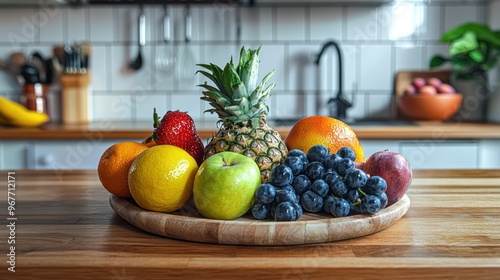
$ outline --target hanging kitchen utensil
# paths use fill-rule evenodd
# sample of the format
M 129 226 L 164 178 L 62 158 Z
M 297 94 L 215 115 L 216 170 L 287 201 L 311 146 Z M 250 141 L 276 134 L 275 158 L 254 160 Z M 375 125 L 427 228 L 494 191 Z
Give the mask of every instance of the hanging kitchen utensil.
M 142 49 L 146 42 L 146 18 L 142 5 L 141 5 L 140 9 L 140 13 L 138 19 L 138 52 L 137 56 L 134 60 L 130 62 L 130 68 L 136 71 L 140 69 L 142 67 L 143 63 L 142 53 Z
M 32 55 L 31 60 L 32 65 L 38 70 L 39 82 L 42 83 L 46 83 L 46 67 L 45 60 L 42 55 L 38 52 L 34 52 Z
M 24 79 L 26 84 L 32 84 L 39 83 L 40 81 L 39 76 L 39 72 L 38 68 L 28 63 L 27 63 L 21 67 L 21 75 L 22 75 Z
M 0 68 L 6 72 L 13 77 L 20 86 L 24 86 L 25 82 L 25 80 L 23 76 L 19 74 L 3 61 L 0 61 Z
M 163 31 L 163 38 L 164 44 L 163 48 L 159 48 L 155 62 L 156 70 L 162 74 L 167 75 L 171 74 L 175 68 L 175 64 L 177 60 L 175 54 L 173 50 L 173 46 L 169 46 L 169 42 L 171 41 L 171 20 L 169 12 L 166 5 L 164 5 Z
M 178 64 L 178 75 L 179 79 L 188 82 L 194 80 L 195 66 L 195 61 L 194 56 L 190 47 L 190 43 L 192 35 L 192 18 L 190 6 L 186 4 L 185 11 L 185 43 L 183 53 L 181 59 L 181 63 Z
M 9 58 L 9 62 L 17 73 L 19 73 L 21 68 L 26 62 L 26 58 L 23 52 L 15 52 L 11 54 Z
M 46 81 L 45 79 L 46 84 L 52 84 L 54 77 L 55 71 L 52 59 L 49 58 L 44 61 L 46 72 Z

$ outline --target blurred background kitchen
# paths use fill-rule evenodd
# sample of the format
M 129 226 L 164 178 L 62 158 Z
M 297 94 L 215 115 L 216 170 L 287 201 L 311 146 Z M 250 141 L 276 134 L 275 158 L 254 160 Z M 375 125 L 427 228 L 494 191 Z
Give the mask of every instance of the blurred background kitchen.
M 206 79 L 193 73 L 197 70 L 193 63 L 225 63 L 231 55 L 237 58 L 241 44 L 250 47 L 263 46 L 261 73 L 277 70 L 272 81 L 277 84 L 270 101 L 270 118 L 284 118 L 328 113 L 326 106 L 318 106 L 317 94 L 325 103 L 337 90 L 337 60 L 335 52 L 328 51 L 318 69 L 314 63 L 314 55 L 326 40 L 333 39 L 340 43 L 344 59 L 344 90 L 347 97 L 352 98 L 353 107 L 348 111 L 350 117 L 394 117 L 396 112 L 392 100 L 394 74 L 400 70 L 428 70 L 430 57 L 437 54 L 447 55 L 448 46 L 438 40 L 444 32 L 464 22 L 488 23 L 493 29 L 500 27 L 500 5 L 500 1 L 367 1 L 355 2 L 322 1 L 330 4 L 295 5 L 291 4 L 268 5 L 269 1 L 260 1 L 254 6 L 219 3 L 191 5 L 192 27 L 190 42 L 185 41 L 185 18 L 186 6 L 177 4 L 168 5 L 166 11 L 170 18 L 170 37 L 165 42 L 163 29 L 165 12 L 163 5 L 145 5 L 145 44 L 142 50 L 143 67 L 136 71 L 130 69 L 130 62 L 136 58 L 138 51 L 138 27 L 137 20 L 140 10 L 139 5 L 86 5 L 74 7 L 55 5 L 55 1 L 32 1 L 46 4 L 21 7 L 18 1 L 4 1 L 18 4 L 13 6 L 4 5 L 0 9 L 0 58 L 7 62 L 13 52 L 23 52 L 27 57 L 37 52 L 47 59 L 54 55 L 54 47 L 85 42 L 91 44 L 89 107 L 89 120 L 116 120 L 135 121 L 150 120 L 153 106 L 162 111 L 179 108 L 187 111 L 196 119 L 216 119 L 203 111 L 207 108 L 205 102 L 199 101 L 200 89 L 195 86 Z M 0 94 L 14 100 L 19 99 L 21 89 L 14 78 L 3 71 L 0 75 Z M 54 79 L 49 92 L 49 111 L 53 121 L 61 121 L 59 98 L 60 80 Z M 498 71 L 490 71 L 490 84 L 494 89 L 499 85 Z M 273 1 L 285 3 L 293 1 Z
M 100 124 L 142 123 L 141 128 L 150 129 L 153 107 L 160 112 L 177 109 L 188 112 L 198 123 L 215 123 L 216 116 L 202 113 L 208 108 L 206 102 L 200 100 L 201 90 L 197 85 L 207 80 L 197 72 L 196 63 L 225 64 L 232 55 L 237 60 L 241 46 L 254 48 L 262 45 L 260 77 L 272 70 L 276 71 L 271 81 L 277 83 L 269 102 L 271 120 L 330 114 L 327 102 L 339 92 L 338 73 L 343 72 L 343 94 L 353 105 L 346 111 L 349 118 L 394 120 L 398 115 L 394 97 L 395 74 L 400 71 L 429 70 L 429 60 L 437 54 L 448 56 L 449 45 L 440 41 L 441 34 L 463 23 L 472 22 L 486 24 L 494 30 L 500 29 L 500 0 L 413 0 L 302 1 L 262 0 L 228 1 L 164 1 L 167 5 L 155 4 L 121 4 L 129 1 L 27 0 L 17 1 L 1 0 L 0 5 L 0 59 L 17 74 L 16 57 L 30 64 L 40 65 L 38 57 L 47 62 L 38 70 L 36 79 L 43 84 L 47 111 L 51 118 L 50 124 L 87 122 L 95 128 Z M 369 154 L 381 148 L 389 148 L 399 152 L 412 151 L 430 141 L 435 149 L 424 152 L 426 158 L 414 163 L 416 168 L 487 168 L 500 166 L 499 139 L 483 139 L 481 135 L 470 138 L 438 142 L 424 137 L 405 146 L 401 139 L 385 140 L 361 139 Z M 0 146 L 1 157 L 0 168 L 94 168 L 103 150 L 91 145 L 90 152 L 78 151 L 78 143 L 94 140 L 67 137 L 67 141 L 40 141 L 24 136 L 19 139 L 3 139 Z M 22 103 L 26 91 L 19 82 L 19 77 L 3 69 L 0 73 L 0 96 Z M 342 50 L 343 65 L 340 70 L 336 52 L 332 49 L 326 50 L 318 66 L 315 61 L 322 46 L 328 39 L 337 42 Z M 497 66 L 488 73 L 490 93 L 499 95 L 500 72 Z M 65 105 L 61 97 L 65 95 L 85 97 Z M 485 110 L 481 122 L 500 122 L 500 116 L 488 117 Z M 106 147 L 120 139 L 100 140 L 99 144 Z M 472 161 L 462 161 L 463 157 L 471 157 Z M 22 79 L 32 79 L 28 72 Z M 112 2 L 112 4 L 95 4 L 95 2 Z M 500 111 L 500 105 L 489 112 Z M 39 133 L 52 133 L 48 129 Z M 70 112 L 78 115 L 64 116 Z M 437 162 L 445 157 L 447 162 Z M 488 127 L 482 135 L 488 135 Z

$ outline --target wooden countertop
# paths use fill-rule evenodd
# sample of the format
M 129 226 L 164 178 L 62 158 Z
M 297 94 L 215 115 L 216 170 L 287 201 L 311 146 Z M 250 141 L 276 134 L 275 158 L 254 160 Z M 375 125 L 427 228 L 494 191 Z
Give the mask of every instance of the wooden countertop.
M 204 244 L 164 238 L 147 233 L 129 224 L 114 213 L 108 202 L 109 195 L 100 184 L 95 171 L 15 171 L 15 231 L 9 234 L 15 236 L 16 273 L 8 274 L 7 246 L 2 246 L 2 275 L 10 275 L 12 279 L 201 279 L 337 279 L 380 279 L 386 277 L 390 279 L 498 279 L 500 272 L 500 170 L 483 170 L 427 171 L 417 170 L 409 194 L 411 205 L 405 216 L 388 229 L 365 237 L 323 244 L 288 246 L 237 246 Z M 4 195 L 1 204 L 3 218 L 2 235 L 7 243 L 7 232 L 5 224 L 11 222 L 7 214 L 7 200 Z M 7 171 L 2 171 L 2 179 L 7 180 Z
M 151 135 L 152 131 L 152 126 L 150 122 L 121 122 L 103 121 L 93 123 L 86 125 L 74 125 L 48 124 L 38 128 L 20 128 L 0 127 L 0 140 L 11 140 L 15 139 L 30 140 L 59 140 L 82 139 L 142 139 Z M 361 125 L 356 125 L 352 127 L 360 139 L 500 139 L 500 124 L 474 123 L 453 123 L 431 122 L 417 122 L 416 125 L 387 125 L 379 126 L 369 125 L 365 126 Z M 197 122 L 197 130 L 202 138 L 209 138 L 217 131 L 216 123 L 212 122 Z M 271 123 L 269 124 L 285 138 L 288 134 L 291 126 L 278 126 Z

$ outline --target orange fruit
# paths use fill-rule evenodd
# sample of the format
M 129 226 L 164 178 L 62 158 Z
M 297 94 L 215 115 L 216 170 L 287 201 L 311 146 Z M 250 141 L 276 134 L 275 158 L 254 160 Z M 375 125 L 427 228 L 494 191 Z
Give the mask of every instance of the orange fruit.
M 312 116 L 303 118 L 294 124 L 285 140 L 288 150 L 298 149 L 303 151 L 306 153 L 313 145 L 320 144 L 330 148 L 330 153 L 336 153 L 341 147 L 348 146 L 352 148 L 356 155 L 356 161 L 360 162 L 364 161 L 364 151 L 355 133 L 349 125 L 337 119 L 324 116 Z
M 145 145 L 134 142 L 121 142 L 113 145 L 104 151 L 99 161 L 97 170 L 99 179 L 106 190 L 111 193 L 124 198 L 130 198 L 131 196 L 128 185 L 128 174 L 130 167 L 137 156 L 149 147 Z
M 187 152 L 181 148 L 171 145 L 157 145 L 146 150 L 137 157 L 132 164 L 129 171 L 129 188 L 133 198 L 138 205 L 147 210 L 158 212 L 164 212 L 168 213 L 178 210 L 189 201 L 193 193 L 193 187 L 194 181 L 198 167 L 196 160 Z

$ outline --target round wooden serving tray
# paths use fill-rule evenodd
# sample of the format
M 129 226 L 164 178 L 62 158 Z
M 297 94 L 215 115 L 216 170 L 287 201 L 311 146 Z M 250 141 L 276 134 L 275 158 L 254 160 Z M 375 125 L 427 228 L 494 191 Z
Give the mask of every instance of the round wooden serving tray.
M 405 215 L 410 205 L 409 197 L 405 195 L 401 200 L 373 215 L 354 215 L 346 217 L 338 218 L 324 214 L 313 214 L 305 212 L 298 221 L 287 222 L 270 220 L 257 220 L 250 216 L 245 216 L 231 221 L 207 219 L 202 217 L 196 210 L 191 202 L 178 211 L 170 214 L 148 211 L 141 208 L 131 200 L 125 199 L 111 194 L 109 201 L 112 207 L 117 214 L 133 225 L 145 231 L 165 237 L 197 242 L 223 244 L 254 245 L 287 245 L 317 243 L 336 241 L 369 235 L 383 230 L 389 227 Z

